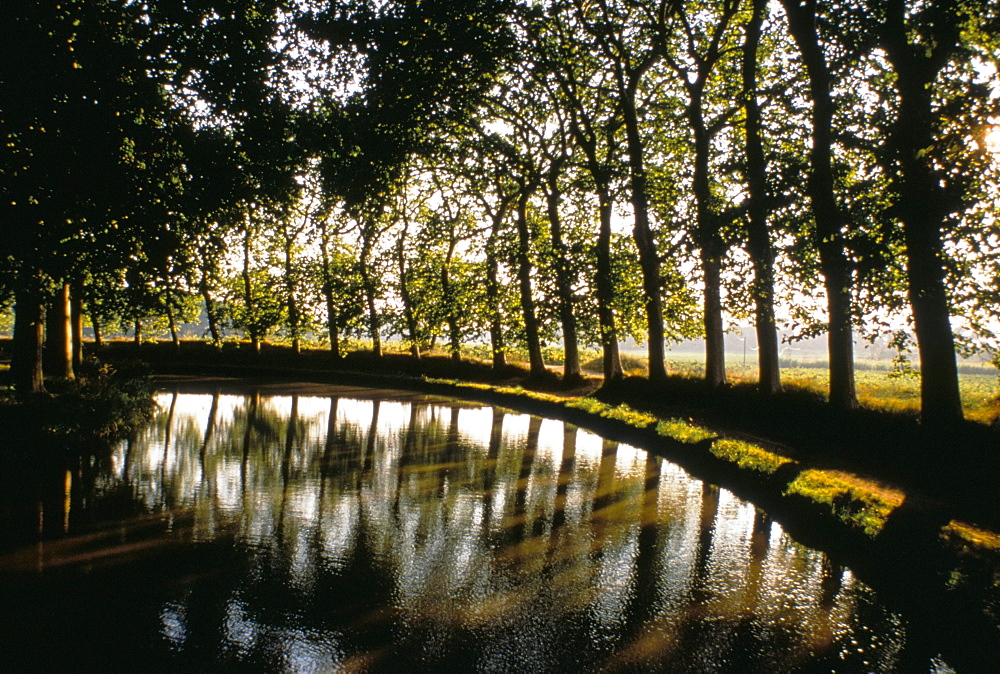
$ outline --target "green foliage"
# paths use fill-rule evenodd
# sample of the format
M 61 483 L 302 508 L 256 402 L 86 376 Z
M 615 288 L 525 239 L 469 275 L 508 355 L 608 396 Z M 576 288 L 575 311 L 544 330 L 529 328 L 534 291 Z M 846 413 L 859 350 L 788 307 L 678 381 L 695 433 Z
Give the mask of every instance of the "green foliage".
M 657 418 L 651 414 L 635 410 L 626 404 L 622 403 L 612 408 L 606 409 L 601 413 L 601 417 L 617 420 L 638 428 L 645 428 L 657 423 Z
M 748 241 L 748 184 L 740 69 L 747 9 L 732 3 L 663 7 L 651 2 L 517 4 L 508 0 L 305 3 L 259 0 L 225 2 L 70 0 L 55 7 L 15 2 L 0 31 L 0 100 L 8 101 L 0 121 L 0 217 L 10 231 L 0 265 L 0 294 L 6 302 L 20 284 L 71 281 L 97 323 L 159 332 L 169 312 L 177 324 L 195 320 L 200 303 L 224 302 L 230 326 L 258 340 L 274 333 L 305 341 L 330 317 L 335 333 L 378 335 L 393 331 L 423 347 L 484 341 L 493 332 L 513 358 L 527 342 L 517 275 L 522 260 L 532 265 L 530 293 L 547 362 L 560 363 L 562 308 L 573 308 L 580 344 L 601 344 L 598 305 L 612 310 L 619 339 L 647 340 L 647 288 L 657 286 L 668 341 L 702 337 L 706 267 L 721 262 L 727 320 L 751 315 L 753 266 Z M 767 178 L 767 232 L 777 251 L 775 299 L 800 337 L 829 330 L 825 283 L 838 274 L 854 329 L 866 337 L 891 334 L 937 280 L 906 261 L 923 250 L 942 269 L 938 314 L 962 332 L 961 349 L 1000 352 L 996 337 L 999 156 L 987 143 L 1000 116 L 997 72 L 985 65 L 996 54 L 998 15 L 990 6 L 971 14 L 967 5 L 931 2 L 896 17 L 905 30 L 895 35 L 887 13 L 900 9 L 838 2 L 814 7 L 814 54 L 793 39 L 792 11 L 768 10 L 756 65 Z M 912 409 L 908 344 L 900 341 L 890 384 L 858 376 L 859 386 L 891 405 Z M 649 196 L 655 253 L 646 257 L 647 285 L 634 237 L 626 230 Z M 831 206 L 811 214 L 818 168 L 809 166 L 813 151 L 829 152 Z M 833 97 L 830 139 L 813 138 L 812 98 L 825 90 Z M 909 220 L 926 216 L 943 245 L 937 253 L 904 236 Z M 516 225 L 519 207 L 529 219 L 523 252 Z M 829 81 L 809 89 L 817 64 L 829 67 Z M 642 374 L 646 364 L 625 355 L 624 370 Z M 919 190 L 909 182 L 914 170 L 927 178 Z M 675 362 L 670 369 L 697 376 L 689 364 Z M 587 353 L 590 371 L 602 370 L 600 358 Z M 920 81 L 909 98 L 901 86 Z
M 576 398 L 564 402 L 567 407 L 578 409 L 603 418 L 620 421 L 637 428 L 646 428 L 657 423 L 657 418 L 649 413 L 638 411 L 623 403 L 616 406 L 611 406 L 592 398 Z
M 13 311 L 9 308 L 0 309 L 0 333 L 5 334 L 11 334 L 13 330 L 14 316 Z
M 660 435 L 685 444 L 695 444 L 703 441 L 718 438 L 717 434 L 707 429 L 685 420 L 676 418 L 659 420 L 656 426 L 656 432 Z
M 231 279 L 228 289 L 227 318 L 233 328 L 243 331 L 248 338 L 263 340 L 285 319 L 287 307 L 280 294 L 275 292 L 274 287 L 279 279 L 271 270 L 263 268 L 249 270 L 244 276 Z
M 8 451 L 23 452 L 37 449 L 28 439 L 58 448 L 64 440 L 72 440 L 73 451 L 78 451 L 90 441 L 108 441 L 120 438 L 138 429 L 148 421 L 156 407 L 152 398 L 153 386 L 148 371 L 138 363 L 116 367 L 91 360 L 81 365 L 76 380 L 50 383 L 50 388 L 57 396 L 40 396 L 20 403 L 5 395 L 0 395 L 0 425 L 4 438 L 20 440 L 18 446 L 7 447 Z
M 717 457 L 734 463 L 740 467 L 770 475 L 783 465 L 792 461 L 787 458 L 773 453 L 753 444 L 734 439 L 724 438 L 712 442 L 710 452 Z
M 642 284 L 642 276 L 637 252 L 631 238 L 621 235 L 615 235 L 612 239 L 611 247 L 612 255 L 612 285 L 615 290 L 614 300 L 612 304 L 621 338 L 631 337 L 637 341 L 645 340 L 648 336 L 644 311 L 644 296 Z
M 858 528 L 870 537 L 875 537 L 882 529 L 890 513 L 903 502 L 904 495 L 900 492 L 884 489 L 875 484 L 862 481 L 846 474 L 829 471 L 805 470 L 788 486 L 785 493 L 800 495 L 827 506 L 832 514 L 844 522 Z
M 429 125 L 444 126 L 464 120 L 493 83 L 492 75 L 510 47 L 508 18 L 512 4 L 504 0 L 476 0 L 458 3 L 453 0 L 433 0 L 417 3 L 400 2 L 370 3 L 356 2 L 332 3 L 298 17 L 298 23 L 315 39 L 326 42 L 336 56 L 332 81 L 353 80 L 356 86 L 321 99 L 315 125 L 326 189 L 356 206 L 375 194 L 385 191 L 409 153 L 433 141 L 425 132 Z
M 609 408 L 607 405 L 593 398 L 585 397 L 584 398 L 572 399 L 567 402 L 565 406 L 572 408 L 582 410 L 591 414 L 600 415 Z
M 181 155 L 182 122 L 153 74 L 152 55 L 146 52 L 153 28 L 143 21 L 139 4 L 99 0 L 83 2 L 75 0 L 54 7 L 22 2 L 6 11 L 0 42 L 0 98 L 6 102 L 0 125 L 0 172 L 4 197 L 0 202 L 0 216 L 8 225 L 9 242 L 0 267 L 40 269 L 57 280 L 86 270 L 121 269 L 123 261 L 145 259 L 160 263 L 169 254 L 176 235 L 167 224 L 186 180 Z

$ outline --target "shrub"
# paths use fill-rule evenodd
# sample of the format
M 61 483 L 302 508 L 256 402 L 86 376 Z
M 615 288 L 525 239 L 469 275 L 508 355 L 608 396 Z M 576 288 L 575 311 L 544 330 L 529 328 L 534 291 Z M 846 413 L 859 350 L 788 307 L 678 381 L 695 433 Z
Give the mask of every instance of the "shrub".
M 770 475 L 783 465 L 792 461 L 787 458 L 746 442 L 733 439 L 718 439 L 711 446 L 710 452 L 717 457 L 735 463 L 741 468 L 747 468 Z
M 684 420 L 675 418 L 660 421 L 657 425 L 656 430 L 659 435 L 687 444 L 694 444 L 705 440 L 717 438 L 716 434 L 709 430 Z
M 833 471 L 805 470 L 786 488 L 786 494 L 797 494 L 828 506 L 832 514 L 844 522 L 858 527 L 870 537 L 874 537 L 882 530 L 890 513 L 903 502 L 904 496 L 901 492 L 883 488 L 878 485 L 846 474 Z
M 84 446 L 96 440 L 106 441 L 121 437 L 139 428 L 149 420 L 156 406 L 152 398 L 152 380 L 144 365 L 130 363 L 117 367 L 95 361 L 83 363 L 75 380 L 55 380 L 47 383 L 51 395 L 41 395 L 22 402 L 8 395 L 0 400 L 0 441 L 24 453 L 29 445 L 38 442 L 58 445 L 68 450 Z

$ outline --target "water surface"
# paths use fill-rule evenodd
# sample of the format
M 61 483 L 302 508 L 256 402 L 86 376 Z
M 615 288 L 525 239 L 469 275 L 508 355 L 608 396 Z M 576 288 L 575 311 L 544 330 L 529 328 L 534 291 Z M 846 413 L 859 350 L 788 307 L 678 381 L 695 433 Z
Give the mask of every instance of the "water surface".
M 0 523 L 8 533 L 0 547 L 0 670 L 15 671 L 146 669 L 305 671 L 948 671 L 947 666 L 903 618 L 882 605 L 876 593 L 821 553 L 795 543 L 764 513 L 725 490 L 697 480 L 660 458 L 558 422 L 497 409 L 405 394 L 330 389 L 331 395 L 198 394 L 163 392 L 157 398 L 161 411 L 145 433 L 116 447 L 109 457 L 61 470 L 4 502 Z

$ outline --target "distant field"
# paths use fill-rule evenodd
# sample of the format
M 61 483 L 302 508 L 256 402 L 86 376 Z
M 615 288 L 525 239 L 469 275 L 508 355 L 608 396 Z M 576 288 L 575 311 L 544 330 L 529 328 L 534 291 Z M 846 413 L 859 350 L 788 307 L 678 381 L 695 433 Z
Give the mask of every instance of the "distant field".
M 866 357 L 856 363 L 856 381 L 859 400 L 866 407 L 890 411 L 915 413 L 919 411 L 919 378 L 914 376 L 889 377 L 893 365 L 887 360 L 875 360 Z M 989 423 L 1000 414 L 1000 373 L 992 365 L 964 360 L 960 365 L 960 387 L 966 418 Z M 828 373 L 826 361 L 801 357 L 797 359 L 783 358 L 781 371 L 783 384 L 787 387 L 798 387 L 825 395 L 828 389 Z M 704 370 L 703 353 L 669 351 L 666 358 L 668 373 L 701 378 Z M 731 381 L 753 383 L 757 378 L 755 354 L 748 354 L 746 360 L 738 353 L 727 358 L 727 369 Z M 646 372 L 645 352 L 627 350 L 622 353 L 623 366 L 627 374 L 644 376 Z M 601 369 L 600 352 L 588 348 L 580 354 L 586 371 L 599 376 Z M 562 366 L 562 350 L 556 346 L 545 349 L 545 361 L 557 372 Z M 463 357 L 489 360 L 490 354 L 486 346 L 468 346 L 463 349 Z M 357 340 L 345 340 L 345 350 L 370 348 L 368 344 Z M 512 350 L 507 356 L 511 362 L 527 361 L 527 355 Z M 389 350 L 405 351 L 405 344 L 388 341 L 385 346 Z M 0 372 L 9 369 L 7 363 L 0 361 Z M 326 348 L 319 344 L 310 344 L 314 347 Z
M 868 407 L 900 412 L 919 412 L 919 378 L 914 376 L 889 377 L 893 365 L 888 361 L 866 361 L 858 363 L 855 375 L 859 402 Z M 985 422 L 991 421 L 1000 411 L 1000 372 L 991 366 L 967 362 L 960 366 L 960 385 L 963 404 L 967 418 Z M 786 362 L 781 371 L 783 384 L 823 393 L 827 393 L 829 381 L 826 363 L 821 361 L 809 362 Z M 668 354 L 668 370 L 673 373 L 702 376 L 704 360 L 693 354 Z M 735 382 L 753 382 L 757 380 L 756 362 L 748 362 L 744 368 L 742 358 L 730 358 L 727 363 L 730 379 Z

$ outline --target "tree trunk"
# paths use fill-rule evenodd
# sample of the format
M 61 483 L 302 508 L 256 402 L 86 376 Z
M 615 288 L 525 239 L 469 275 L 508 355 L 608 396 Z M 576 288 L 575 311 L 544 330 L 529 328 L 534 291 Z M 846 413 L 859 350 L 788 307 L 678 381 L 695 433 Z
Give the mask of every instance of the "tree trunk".
M 339 320 L 339 314 L 337 310 L 329 277 L 329 270 L 324 259 L 324 276 L 328 278 L 324 279 L 323 292 L 327 313 L 327 326 L 330 343 L 330 354 L 333 359 L 338 360 L 342 359 L 341 353 L 338 324 Z
M 758 370 L 759 388 L 764 395 L 772 396 L 781 392 L 778 331 L 776 325 L 774 305 L 774 267 L 775 255 L 767 224 L 768 207 L 767 180 L 767 166 L 762 143 L 761 112 L 757 99 L 757 55 L 762 25 L 767 11 L 767 0 L 752 0 L 752 16 L 747 25 L 742 67 L 746 144 L 746 175 L 749 195 L 748 202 L 749 225 L 748 230 L 748 251 L 752 259 L 754 274 L 752 293 L 755 305 L 755 325 L 758 348 Z
M 457 304 L 451 281 L 450 269 L 457 241 L 454 232 L 454 223 L 452 223 L 452 231 L 449 238 L 449 244 L 441 273 L 442 292 L 447 310 L 446 321 L 449 333 L 449 343 L 451 358 L 454 362 L 461 362 L 461 343 Z
M 604 182 L 599 184 L 597 189 L 599 214 L 599 226 L 595 282 L 602 347 L 603 374 L 605 383 L 624 378 L 624 372 L 621 362 L 619 347 L 619 338 L 613 307 L 615 291 L 613 282 L 611 249 L 612 233 L 612 217 L 613 205 L 608 184 Z
M 376 290 L 366 263 L 363 263 L 361 267 L 366 306 L 367 307 L 369 335 L 372 342 L 372 354 L 380 358 L 383 354 L 379 329 L 379 318 L 375 302 L 375 294 Z
M 379 328 L 379 319 L 377 309 L 375 303 L 375 291 L 372 283 L 366 280 L 364 283 L 365 289 L 365 296 L 368 315 L 369 329 L 369 333 L 372 343 L 372 354 L 380 358 L 383 354 Z
M 328 331 L 330 342 L 330 349 L 332 358 L 339 361 L 342 357 L 338 325 L 338 315 L 332 299 L 332 294 L 328 292 L 327 299 L 328 323 Z
M 100 349 L 104 346 L 100 320 L 96 313 L 91 312 L 90 318 L 94 333 L 95 348 Z
M 705 124 L 702 100 L 704 78 L 691 87 L 687 116 L 693 132 L 695 152 L 693 186 L 697 214 L 696 231 L 702 266 L 704 289 L 704 324 L 706 347 L 705 378 L 708 385 L 714 388 L 727 384 L 725 356 L 725 341 L 721 293 L 722 289 L 721 274 L 725 244 L 722 240 L 719 229 L 720 221 L 712 202 L 710 167 L 711 145 L 711 136 Z
M 248 224 L 244 232 L 243 245 L 243 264 L 241 273 L 243 284 L 244 299 L 247 315 L 247 324 L 244 328 L 245 333 L 250 337 L 253 354 L 259 356 L 261 349 L 260 338 L 257 332 L 254 317 L 256 313 L 250 269 L 251 245 L 251 232 Z
M 11 363 L 11 374 L 17 397 L 23 400 L 35 394 L 45 392 L 42 361 L 45 315 L 45 310 L 41 292 L 34 287 L 17 289 L 15 300 L 15 317 Z
M 175 351 L 179 351 L 180 347 L 180 342 L 177 329 L 171 293 L 168 288 L 166 299 L 166 310 L 168 322 L 168 326 L 171 337 L 172 346 Z
M 853 409 L 858 406 L 854 372 L 854 353 L 850 303 L 851 305 L 850 276 L 846 268 L 835 268 L 827 265 L 824 272 L 825 287 L 828 298 L 829 331 L 828 336 L 829 370 L 830 380 L 829 401 L 832 406 L 839 409 Z
M 70 294 L 70 287 L 69 283 L 63 283 L 57 290 L 51 299 L 49 311 L 47 317 L 47 332 L 45 342 L 45 350 L 55 376 L 67 379 L 74 379 L 73 360 L 72 321 Z
M 787 16 L 790 31 L 798 47 L 807 71 L 812 101 L 812 148 L 810 154 L 811 168 L 807 188 L 816 225 L 815 237 L 828 300 L 830 404 L 839 409 L 852 409 L 857 407 L 854 373 L 850 267 L 841 230 L 841 213 L 834 194 L 834 177 L 832 169 L 832 130 L 834 106 L 831 96 L 832 79 L 816 30 L 815 1 L 811 0 L 805 7 L 794 0 L 781 0 Z
M 365 223 L 365 229 L 362 233 L 362 247 L 359 259 L 359 266 L 368 314 L 368 323 L 369 333 L 372 343 L 372 352 L 375 357 L 381 358 L 383 354 L 380 333 L 379 318 L 375 302 L 376 288 L 370 267 L 370 258 L 373 246 L 374 230 L 373 226 Z
M 943 276 L 939 260 L 926 252 L 933 244 L 925 248 L 907 244 L 909 293 L 920 360 L 921 386 L 921 419 L 924 425 L 931 427 L 947 427 L 962 421 L 963 417 L 953 333 L 950 322 L 950 310 L 943 278 L 935 277 L 938 273 Z M 933 237 L 934 232 L 908 232 L 907 241 Z M 909 229 L 921 229 L 918 225 Z
M 615 292 L 613 281 L 611 248 L 613 203 L 610 187 L 611 172 L 607 167 L 610 162 L 602 162 L 598 156 L 597 134 L 576 107 L 572 107 L 571 131 L 576 142 L 585 155 L 587 168 L 593 180 L 595 193 L 598 199 L 599 224 L 598 241 L 596 251 L 596 273 L 594 281 L 602 351 L 603 376 L 606 383 L 623 378 L 624 374 L 620 358 L 617 327 L 613 307 Z M 609 155 L 615 150 L 616 144 L 612 141 L 615 130 L 611 130 L 607 145 Z M 568 96 L 573 97 L 573 87 L 563 89 Z
M 532 288 L 530 251 L 531 239 L 527 217 L 527 204 L 532 191 L 525 186 L 518 200 L 517 213 L 518 246 L 517 253 L 517 273 L 521 308 L 524 320 L 530 372 L 531 377 L 542 377 L 546 372 L 541 348 L 539 326 L 536 314 Z
M 71 293 L 71 330 L 72 356 L 72 363 L 74 370 L 80 367 L 83 361 L 83 304 L 78 287 L 76 291 Z
M 896 73 L 895 84 L 899 97 L 897 117 L 890 140 L 896 171 L 891 170 L 897 193 L 897 212 L 902 222 L 907 262 L 908 294 L 913 315 L 921 371 L 921 420 L 927 427 L 944 428 L 958 424 L 963 418 L 953 331 L 950 321 L 944 236 L 946 219 L 954 206 L 926 150 L 933 147 L 936 122 L 931 88 L 936 76 L 957 46 L 960 36 L 957 16 L 944 17 L 934 28 L 934 41 L 926 48 L 910 44 L 906 24 L 907 4 L 896 0 L 887 4 L 887 17 L 882 39 L 889 59 Z
M 501 225 L 507 210 L 506 200 L 492 217 L 491 229 L 486 244 L 486 287 L 489 306 L 489 324 L 492 358 L 492 366 L 495 372 L 503 369 L 506 365 L 506 359 L 503 322 L 500 297 L 501 289 L 499 281 L 499 263 L 496 249 Z
M 209 332 L 213 345 L 217 348 L 221 348 L 221 336 L 219 328 L 219 322 L 216 304 L 210 293 L 207 283 L 203 282 L 200 288 L 204 303 L 206 315 L 209 327 Z
M 295 280 L 293 270 L 293 253 L 291 244 L 287 243 L 284 247 L 284 265 L 286 292 L 286 302 L 289 330 L 292 337 L 292 352 L 297 355 L 301 353 L 301 341 L 300 337 L 301 325 L 301 318 L 295 290 Z
M 407 228 L 404 228 L 397 243 L 397 261 L 400 289 L 400 299 L 402 304 L 404 319 L 409 337 L 409 350 L 411 355 L 415 360 L 420 358 L 419 338 L 416 318 L 409 286 L 409 275 L 406 267 L 405 252 L 405 243 L 407 235 Z
M 134 322 L 134 335 L 133 339 L 134 345 L 137 350 L 141 347 L 143 339 L 142 338 L 142 326 L 141 319 L 135 317 Z
M 551 233 L 560 319 L 564 345 L 564 357 L 563 380 L 567 382 L 574 382 L 582 379 L 577 334 L 577 324 L 574 310 L 573 285 L 569 265 L 567 261 L 568 251 L 562 236 L 562 224 L 559 209 L 561 194 L 558 184 L 558 167 L 549 174 L 547 182 L 546 201 Z
M 330 343 L 330 354 L 333 360 L 341 360 L 341 352 L 339 336 L 339 313 L 336 306 L 333 289 L 333 281 L 330 266 L 329 252 L 330 236 L 327 223 L 325 218 L 320 218 L 320 245 L 323 283 L 322 289 L 327 312 L 327 326 Z
M 634 98 L 634 87 L 630 87 L 625 97 L 623 108 L 630 170 L 631 198 L 634 215 L 633 235 L 638 250 L 643 280 L 648 336 L 648 354 L 649 380 L 661 381 L 666 379 L 665 356 L 665 334 L 662 311 L 662 286 L 659 257 L 649 219 L 647 176 L 644 164 L 642 139 L 639 130 Z
M 704 325 L 706 341 L 706 359 L 705 380 L 709 386 L 715 388 L 726 384 L 727 380 L 721 290 L 722 282 L 721 277 L 722 265 L 720 257 L 712 255 L 710 251 L 702 248 L 702 264 L 704 280 Z

